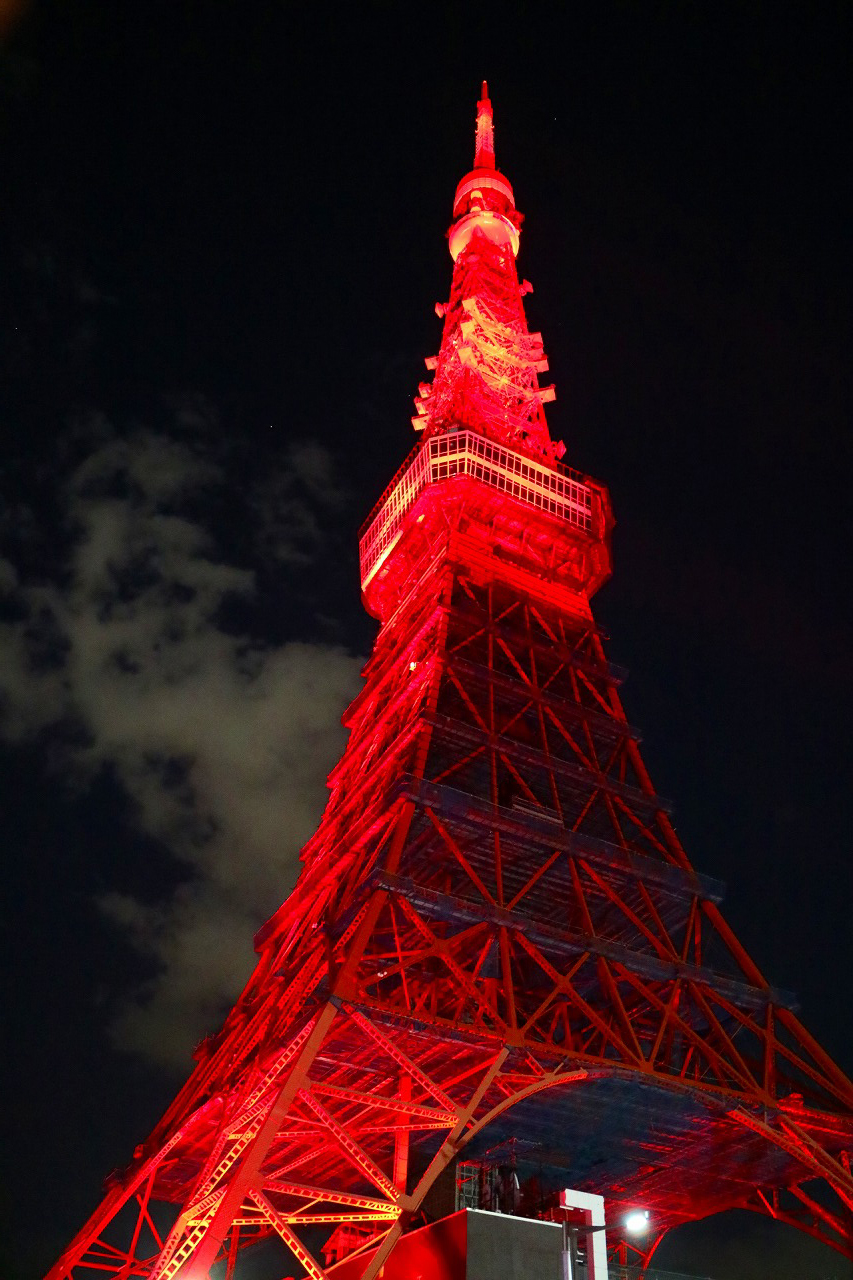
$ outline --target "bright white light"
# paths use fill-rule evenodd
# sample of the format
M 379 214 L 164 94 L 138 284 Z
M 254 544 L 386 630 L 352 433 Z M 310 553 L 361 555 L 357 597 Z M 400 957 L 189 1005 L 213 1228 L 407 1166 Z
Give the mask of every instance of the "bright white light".
M 647 1231 L 649 1223 L 649 1211 L 634 1211 L 628 1215 L 625 1221 L 625 1226 L 628 1232 L 632 1234 L 641 1234 Z

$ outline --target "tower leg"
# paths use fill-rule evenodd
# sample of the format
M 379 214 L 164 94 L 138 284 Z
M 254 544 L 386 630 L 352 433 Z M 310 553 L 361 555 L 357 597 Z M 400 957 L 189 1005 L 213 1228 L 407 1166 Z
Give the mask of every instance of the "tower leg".
M 191 1257 L 193 1273 L 203 1277 L 213 1266 L 233 1221 L 252 1185 L 286 1114 L 302 1086 L 319 1049 L 338 1011 L 336 1006 L 330 1003 L 322 1010 L 293 1068 L 235 1172 L 195 1246 L 186 1255 L 182 1249 L 172 1255 L 170 1261 L 156 1270 L 151 1280 L 172 1280 Z

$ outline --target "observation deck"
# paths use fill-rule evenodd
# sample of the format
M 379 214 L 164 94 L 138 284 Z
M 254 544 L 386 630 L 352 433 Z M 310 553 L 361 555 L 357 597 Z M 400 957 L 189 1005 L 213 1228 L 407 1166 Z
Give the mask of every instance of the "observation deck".
M 458 476 L 468 476 L 541 514 L 551 517 L 587 536 L 595 537 L 595 495 L 604 491 L 581 474 L 559 464 L 545 464 L 471 430 L 461 430 L 433 436 L 415 447 L 391 481 L 363 525 L 359 545 L 362 591 L 366 590 L 381 568 L 402 534 L 407 517 L 423 495 L 432 487 Z

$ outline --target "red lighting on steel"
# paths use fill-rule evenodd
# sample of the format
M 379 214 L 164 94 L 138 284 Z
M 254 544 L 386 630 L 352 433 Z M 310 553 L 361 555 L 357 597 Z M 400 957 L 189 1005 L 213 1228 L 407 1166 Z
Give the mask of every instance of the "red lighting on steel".
M 489 99 L 487 82 L 483 80 L 481 98 L 478 103 L 477 114 L 475 153 L 475 168 L 495 168 L 494 127 L 491 103 Z
M 647 772 L 617 691 L 622 674 L 608 662 L 589 602 L 610 571 L 611 511 L 605 487 L 562 466 L 543 411 L 554 392 L 538 382 L 547 367 L 540 335 L 528 331 L 515 263 L 520 223 L 511 186 L 495 166 L 491 104 L 485 83 L 478 109 L 474 168 L 457 187 L 450 238 L 454 267 L 439 353 L 416 401 L 421 439 L 366 522 L 360 546 L 365 604 L 381 624 L 362 690 L 344 717 L 350 735 L 295 890 L 258 934 L 258 967 L 220 1032 L 199 1050 L 197 1068 L 156 1129 L 50 1273 L 50 1280 L 81 1280 L 95 1269 L 108 1276 L 195 1280 L 221 1260 L 228 1280 L 243 1248 L 273 1234 L 312 1278 L 328 1274 L 298 1233 L 303 1225 L 335 1227 L 329 1257 L 350 1251 L 346 1274 L 374 1280 L 438 1177 L 468 1145 L 513 1128 L 515 1114 L 548 1131 L 549 1159 L 565 1164 L 564 1184 L 604 1199 L 614 1220 L 643 1204 L 656 1226 L 646 1260 L 666 1229 L 726 1208 L 745 1206 L 793 1223 L 851 1256 L 853 1088 L 762 975 L 720 915 L 716 886 L 693 870 Z M 596 1164 L 576 1170 L 579 1137 L 599 1148 Z

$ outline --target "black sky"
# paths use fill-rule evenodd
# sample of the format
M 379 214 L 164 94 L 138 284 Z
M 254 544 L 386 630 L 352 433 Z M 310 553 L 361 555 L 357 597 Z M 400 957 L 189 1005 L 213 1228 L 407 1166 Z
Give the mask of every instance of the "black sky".
M 265 646 L 331 643 L 354 655 L 369 653 L 374 627 L 359 608 L 356 529 L 411 445 L 411 399 L 440 335 L 432 304 L 447 293 L 451 266 L 444 239 L 455 183 L 470 164 L 475 98 L 487 75 L 496 114 L 497 154 L 526 216 L 520 267 L 534 285 L 527 317 L 543 334 L 559 398 L 548 414 L 553 435 L 567 442 L 567 462 L 609 484 L 616 513 L 615 575 L 596 605 L 614 659 L 632 672 L 624 698 L 659 791 L 675 800 L 678 830 L 697 868 L 727 882 L 726 916 L 773 983 L 798 993 L 802 1019 L 849 1074 L 853 1070 L 850 803 L 851 748 L 849 162 L 851 11 L 848 5 L 449 6 L 156 3 L 93 3 L 81 6 L 31 2 L 8 29 L 0 53 L 2 210 L 2 555 L 31 583 L 61 580 L 69 530 L 55 496 L 90 447 L 93 417 L 122 437 L 145 427 L 168 439 L 189 404 L 205 421 L 205 448 L 231 476 L 231 490 L 204 491 L 204 517 L 237 565 L 252 562 L 261 590 L 234 623 Z M 9 1034 L 1 1263 L 5 1275 L 35 1277 L 95 1204 L 103 1175 L 125 1161 L 170 1099 L 179 1078 L 113 1046 L 115 1011 L 149 969 L 94 904 L 115 889 L 150 896 L 180 879 L 167 842 L 140 828 L 111 769 L 71 787 L 47 733 L 12 736 L 1 725 Z M 257 485 L 310 439 L 329 451 L 334 464 L 306 554 L 269 564 L 250 535 Z M 720 1280 L 761 1276 L 767 1228 L 728 1219 L 671 1248 L 669 1265 L 706 1266 Z M 802 1245 L 778 1234 L 766 1245 L 797 1259 Z M 815 1253 L 810 1274 L 850 1274 Z M 16 702 L 0 671 L 0 715 Z M 0 623 L 18 625 L 18 604 L 5 602 Z

